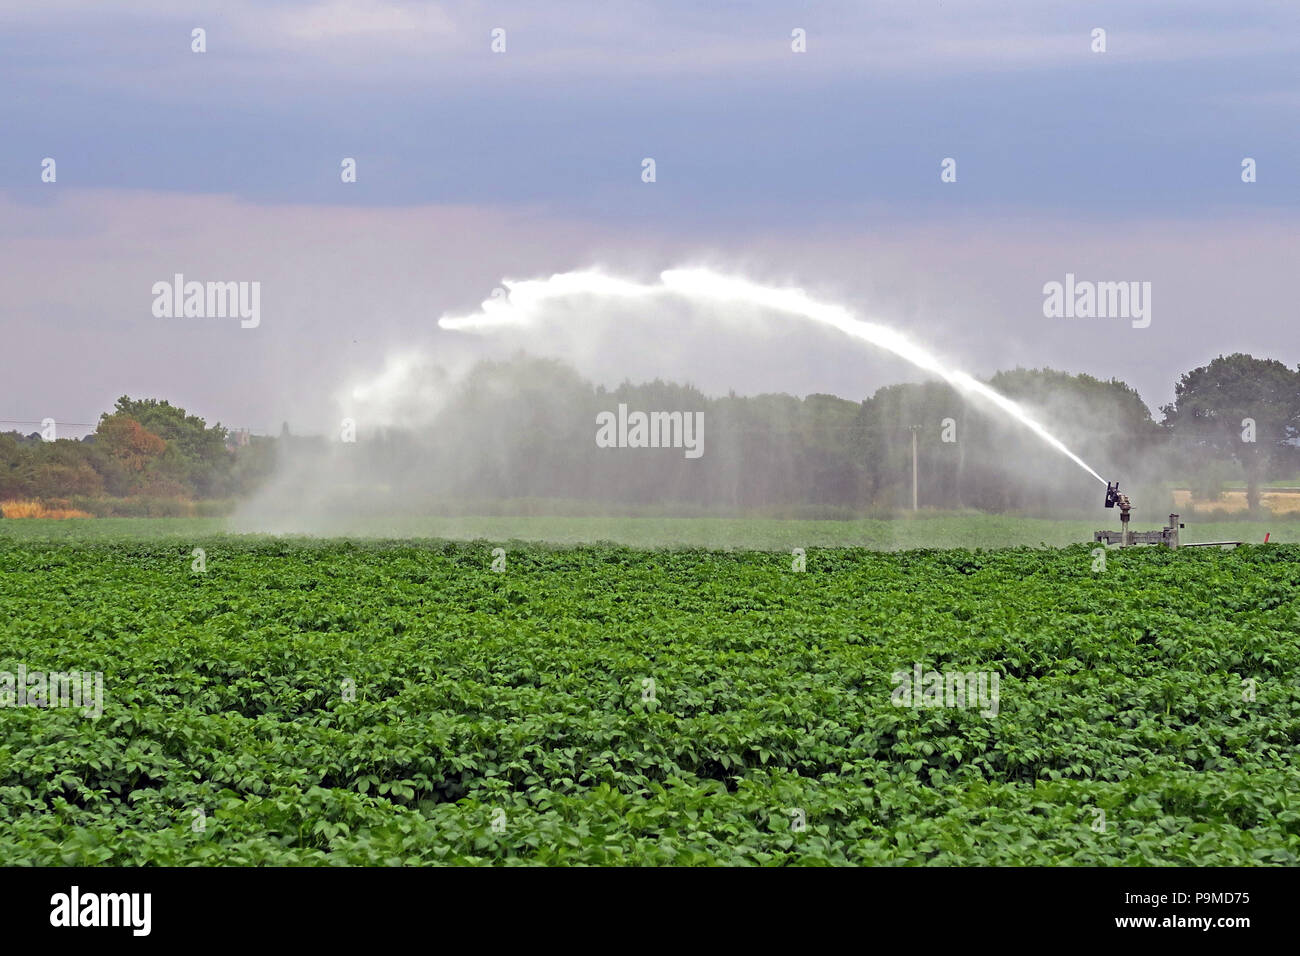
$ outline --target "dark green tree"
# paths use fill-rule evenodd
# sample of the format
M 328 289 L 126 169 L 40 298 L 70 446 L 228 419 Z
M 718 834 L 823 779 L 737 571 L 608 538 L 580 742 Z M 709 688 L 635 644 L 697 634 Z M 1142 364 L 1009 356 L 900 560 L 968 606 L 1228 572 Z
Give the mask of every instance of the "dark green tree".
M 1259 507 L 1260 485 L 1269 466 L 1289 451 L 1300 434 L 1300 373 L 1277 360 L 1259 359 L 1247 354 L 1237 353 L 1216 358 L 1207 365 L 1183 374 L 1175 389 L 1175 402 L 1162 407 L 1165 426 L 1183 442 L 1218 459 L 1235 461 L 1243 470 L 1247 486 L 1247 504 L 1252 511 Z
M 210 497 L 228 492 L 234 457 L 226 447 L 227 430 L 219 424 L 209 427 L 203 419 L 163 400 L 151 399 L 133 399 L 123 396 L 116 401 L 114 413 L 101 415 L 101 426 L 111 418 L 120 417 L 131 418 L 149 432 L 163 439 L 167 444 L 167 450 L 158 471 L 186 485 L 199 497 Z

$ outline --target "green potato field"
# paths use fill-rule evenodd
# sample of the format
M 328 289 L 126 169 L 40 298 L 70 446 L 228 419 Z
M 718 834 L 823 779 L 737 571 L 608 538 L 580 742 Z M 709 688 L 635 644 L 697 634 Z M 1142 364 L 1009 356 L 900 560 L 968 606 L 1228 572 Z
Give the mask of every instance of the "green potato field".
M 0 742 L 0 858 L 13 865 L 254 864 L 1291 865 L 1300 857 L 1300 545 L 1110 552 L 1100 568 L 1089 544 L 1052 549 L 874 551 L 808 548 L 804 557 L 780 551 L 641 550 L 611 545 L 561 546 L 500 542 L 300 540 L 218 536 L 185 542 L 125 538 L 75 541 L 0 534 Z M 101 673 L 98 707 L 21 703 L 18 674 Z M 979 702 L 946 686 L 901 694 L 914 674 L 981 674 Z

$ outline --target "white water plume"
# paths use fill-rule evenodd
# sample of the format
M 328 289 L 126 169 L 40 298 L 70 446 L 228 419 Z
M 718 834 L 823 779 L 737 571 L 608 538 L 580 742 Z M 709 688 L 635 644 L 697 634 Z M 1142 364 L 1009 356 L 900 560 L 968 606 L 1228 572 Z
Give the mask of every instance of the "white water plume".
M 834 328 L 855 339 L 878 346 L 921 369 L 943 378 L 962 394 L 1003 411 L 1102 483 L 1107 481 L 1012 400 L 964 372 L 946 367 L 932 354 L 889 327 L 859 319 L 843 305 L 816 300 L 801 289 L 769 287 L 743 278 L 723 275 L 707 269 L 670 269 L 660 273 L 660 284 L 650 285 L 613 277 L 597 271 L 579 271 L 557 274 L 545 279 L 504 280 L 505 295 L 497 294 L 483 302 L 479 312 L 463 316 L 443 316 L 438 325 L 448 330 L 485 331 L 535 325 L 541 320 L 545 305 L 555 300 L 577 296 L 628 298 L 675 295 L 691 302 L 721 308 L 744 306 L 783 313 Z

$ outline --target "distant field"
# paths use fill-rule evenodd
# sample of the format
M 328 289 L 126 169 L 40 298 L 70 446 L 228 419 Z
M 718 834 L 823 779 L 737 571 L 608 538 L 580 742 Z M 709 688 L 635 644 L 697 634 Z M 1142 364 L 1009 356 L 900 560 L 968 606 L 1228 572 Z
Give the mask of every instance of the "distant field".
M 1279 489 L 1285 488 L 1294 489 L 1300 488 L 1300 476 L 1287 479 L 1278 479 L 1260 483 L 1260 487 Z M 1234 489 L 1243 490 L 1248 486 L 1245 481 L 1239 480 L 1237 481 L 1226 481 L 1222 483 L 1223 488 Z
M 1293 489 L 1265 489 L 1261 491 L 1261 505 L 1275 515 L 1291 515 L 1300 512 L 1300 493 Z M 1197 501 L 1195 506 L 1200 511 L 1222 512 L 1228 514 L 1248 512 L 1248 504 L 1246 491 L 1229 490 L 1224 492 L 1218 501 Z M 1175 506 L 1185 508 L 1189 506 L 1191 495 L 1189 491 L 1173 491 Z
M 818 547 L 858 547 L 884 551 L 934 548 L 1060 547 L 1092 540 L 1092 531 L 1120 527 L 1112 512 L 1103 512 L 1094 520 L 1059 520 L 983 515 L 924 515 L 906 520 L 804 521 L 767 519 L 544 517 L 434 517 L 340 521 L 321 529 L 319 536 L 371 538 L 441 538 L 453 540 L 528 541 L 568 544 L 607 542 L 633 547 L 673 547 L 771 550 Z M 100 541 L 173 539 L 196 542 L 225 534 L 229 526 L 224 518 L 108 518 L 60 521 L 32 519 L 0 520 L 0 537 L 28 540 Z M 1274 542 L 1300 542 L 1300 514 L 1286 520 L 1187 522 L 1183 540 L 1238 540 L 1261 543 L 1267 531 Z M 1162 520 L 1134 520 L 1135 530 L 1160 528 Z

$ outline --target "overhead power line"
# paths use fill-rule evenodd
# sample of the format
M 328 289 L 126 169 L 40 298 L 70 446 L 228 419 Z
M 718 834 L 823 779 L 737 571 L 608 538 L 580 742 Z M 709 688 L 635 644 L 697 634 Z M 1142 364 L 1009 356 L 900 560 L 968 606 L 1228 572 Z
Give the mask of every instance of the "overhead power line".
M 37 420 L 33 421 L 21 420 L 8 420 L 0 419 L 0 424 L 34 425 L 39 426 L 43 425 L 46 420 Z M 97 427 L 98 423 L 61 422 L 57 420 L 53 423 L 59 426 L 78 427 L 88 427 L 92 428 Z

